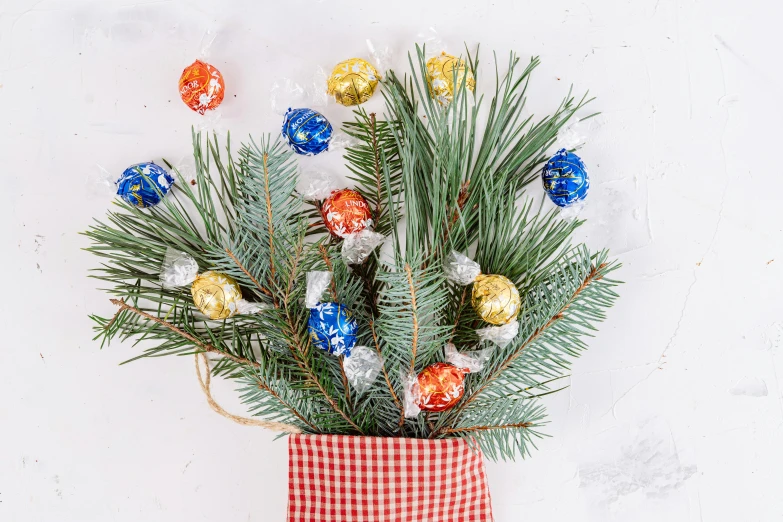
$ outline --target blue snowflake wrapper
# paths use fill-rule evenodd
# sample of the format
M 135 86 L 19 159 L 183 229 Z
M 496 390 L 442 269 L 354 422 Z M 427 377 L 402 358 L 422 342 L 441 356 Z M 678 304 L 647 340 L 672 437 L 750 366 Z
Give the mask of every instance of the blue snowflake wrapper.
M 285 115 L 282 130 L 282 135 L 293 151 L 301 155 L 316 155 L 328 149 L 333 133 L 333 127 L 324 116 L 315 110 L 304 108 L 288 109 Z
M 319 303 L 310 309 L 310 316 L 308 322 L 308 327 L 311 340 L 314 346 L 333 355 L 344 355 L 349 358 L 352 348 L 356 345 L 358 325 L 351 311 L 344 305 L 332 302 Z
M 156 164 L 150 162 L 136 164 L 127 168 L 116 182 L 117 188 L 117 195 L 130 204 L 140 208 L 150 207 L 158 204 L 166 194 L 174 182 L 174 178 L 163 168 Z
M 590 185 L 587 168 L 579 156 L 562 148 L 544 166 L 542 174 L 543 187 L 552 202 L 561 207 L 567 207 L 585 199 Z

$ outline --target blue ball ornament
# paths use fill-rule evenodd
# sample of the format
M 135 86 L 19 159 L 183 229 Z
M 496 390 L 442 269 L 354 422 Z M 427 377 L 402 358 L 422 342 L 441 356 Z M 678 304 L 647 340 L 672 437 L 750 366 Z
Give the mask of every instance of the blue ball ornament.
M 152 162 L 135 164 L 127 168 L 116 182 L 117 188 L 117 195 L 130 204 L 142 208 L 157 205 L 169 190 L 174 181 L 173 177 L 163 168 Z
M 316 111 L 306 108 L 290 109 L 286 112 L 282 128 L 282 135 L 295 153 L 303 155 L 316 155 L 327 150 L 333 131 L 331 124 L 323 115 Z
M 332 302 L 318 303 L 315 308 L 311 308 L 308 326 L 312 343 L 320 349 L 334 355 L 341 355 L 350 356 L 351 351 L 356 343 L 358 325 L 351 311 L 343 305 Z
M 566 207 L 584 199 L 587 194 L 590 184 L 586 167 L 580 157 L 561 148 L 544 166 L 542 176 L 544 190 L 555 204 L 561 207 Z

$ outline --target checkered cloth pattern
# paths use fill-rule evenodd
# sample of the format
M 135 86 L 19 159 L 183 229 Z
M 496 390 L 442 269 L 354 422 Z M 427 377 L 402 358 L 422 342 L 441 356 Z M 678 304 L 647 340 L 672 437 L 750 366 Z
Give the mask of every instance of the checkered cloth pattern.
M 451 522 L 492 521 L 490 495 L 486 480 L 482 454 L 460 439 L 425 440 L 421 439 L 295 434 L 289 438 L 289 489 L 288 522 Z

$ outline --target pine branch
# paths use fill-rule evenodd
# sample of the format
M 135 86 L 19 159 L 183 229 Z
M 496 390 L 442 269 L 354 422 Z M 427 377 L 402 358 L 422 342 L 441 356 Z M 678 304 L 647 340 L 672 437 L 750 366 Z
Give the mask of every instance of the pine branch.
M 129 311 L 146 319 L 162 326 L 182 337 L 186 339 L 206 352 L 215 353 L 228 358 L 237 363 L 258 367 L 258 363 L 220 350 L 210 344 L 204 342 L 192 335 L 161 319 L 145 312 L 135 307 L 128 305 L 124 300 L 110 299 L 111 303 L 119 307 L 119 309 L 107 326 L 107 328 L 112 326 L 121 312 L 125 311 Z
M 519 318 L 524 326 L 518 338 L 523 340 L 506 348 L 495 350 L 487 368 L 481 375 L 480 383 L 466 391 L 465 397 L 456 408 L 449 413 L 447 421 L 456 418 L 476 401 L 486 404 L 488 397 L 484 397 L 490 390 L 493 400 L 514 395 L 521 387 L 542 385 L 530 376 L 558 377 L 560 369 L 568 368 L 568 362 L 562 355 L 576 356 L 579 350 L 584 348 L 584 343 L 580 338 L 593 329 L 590 322 L 603 320 L 605 308 L 610 307 L 617 296 L 611 289 L 618 283 L 607 278 L 607 274 L 616 269 L 619 265 L 607 262 L 605 251 L 592 258 L 584 249 L 576 249 L 572 258 L 560 266 L 556 277 L 544 284 L 525 301 L 524 308 L 528 310 L 528 316 Z
M 544 436 L 537 430 L 542 427 L 545 416 L 544 408 L 535 399 L 517 400 L 505 398 L 467 410 L 458 423 L 453 427 L 436 428 L 429 437 L 433 438 L 452 437 L 456 436 L 467 440 L 469 444 L 477 443 L 488 457 L 493 460 L 504 459 L 512 459 L 518 454 L 526 457 L 530 452 L 530 447 L 535 446 L 534 439 Z
M 230 249 L 226 248 L 225 251 L 228 256 L 234 261 L 237 266 L 255 285 L 260 291 L 269 296 L 272 295 L 270 291 L 262 286 L 258 281 L 242 264 L 232 252 Z

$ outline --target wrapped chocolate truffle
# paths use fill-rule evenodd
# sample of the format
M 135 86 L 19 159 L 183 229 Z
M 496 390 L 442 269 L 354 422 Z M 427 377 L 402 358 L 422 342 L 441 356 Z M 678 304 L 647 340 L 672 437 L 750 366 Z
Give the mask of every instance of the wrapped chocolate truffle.
M 369 205 L 363 196 L 357 191 L 350 189 L 334 190 L 324 201 L 321 206 L 321 212 L 324 223 L 331 234 L 337 237 L 344 238 L 351 234 L 357 233 L 373 225 L 372 215 Z
M 352 348 L 356 345 L 358 327 L 357 323 L 351 311 L 344 305 L 334 302 L 321 302 L 320 298 L 331 282 L 332 272 L 314 271 L 307 274 L 307 284 L 305 304 L 310 310 L 308 328 L 312 344 L 318 348 L 330 354 L 350 356 Z
M 117 195 L 130 204 L 140 208 L 155 206 L 159 203 L 169 190 L 175 179 L 162 167 L 150 162 L 133 165 L 127 168 L 116 182 Z
M 475 79 L 472 72 L 467 66 L 464 60 L 443 52 L 442 53 L 427 60 L 426 64 L 430 95 L 442 105 L 447 105 L 453 100 L 456 90 L 464 83 L 466 89 L 473 92 L 475 88 Z
M 263 309 L 263 305 L 248 302 L 242 298 L 241 289 L 236 281 L 228 275 L 213 271 L 198 273 L 198 265 L 195 259 L 188 254 L 169 248 L 166 253 L 160 275 L 160 280 L 163 287 L 170 289 L 190 285 L 194 303 L 201 312 L 212 320 L 219 320 L 228 318 L 236 314 L 248 314 L 255 313 Z
M 224 97 L 225 86 L 223 77 L 219 70 L 213 66 L 200 60 L 197 60 L 184 69 L 179 81 L 179 89 L 181 98 L 188 107 L 202 115 L 208 110 L 213 110 L 219 106 Z
M 565 149 L 560 149 L 545 165 L 542 172 L 543 187 L 552 202 L 561 207 L 567 207 L 577 204 L 586 198 L 590 183 L 586 167 L 580 157 L 573 152 L 569 152 Z
M 358 396 L 364 394 L 377 378 L 383 365 L 383 361 L 379 354 L 366 346 L 356 346 L 358 331 L 358 325 L 350 310 L 343 305 L 333 302 L 321 302 L 320 299 L 331 283 L 333 273 L 326 271 L 313 271 L 307 273 L 307 281 L 305 306 L 310 309 L 308 328 L 312 345 L 332 355 L 343 356 L 343 370 L 350 385 Z
M 371 209 L 365 198 L 355 190 L 347 189 L 336 189 L 333 179 L 323 172 L 316 170 L 306 170 L 302 172 L 300 193 L 304 200 L 318 202 L 323 222 L 327 229 L 334 237 L 342 239 L 341 256 L 347 265 L 362 264 L 385 239 L 383 235 L 372 231 L 373 222 Z
M 282 129 L 282 135 L 293 151 L 301 155 L 317 155 L 328 149 L 333 136 L 333 128 L 327 119 L 317 111 L 305 108 L 289 109 L 285 114 Z
M 369 62 L 361 58 L 353 58 L 340 62 L 335 66 L 327 80 L 327 93 L 339 103 L 346 106 L 358 105 L 367 101 L 373 94 L 380 79 L 380 75 L 374 66 Z
M 461 253 L 453 251 L 446 257 L 443 267 L 446 278 L 456 284 L 464 286 L 472 283 L 471 303 L 478 316 L 483 320 L 495 326 L 476 331 L 480 338 L 492 341 L 501 346 L 507 345 L 518 333 L 518 326 L 517 317 L 521 308 L 521 300 L 518 290 L 512 281 L 501 275 L 483 275 L 477 263 Z
M 449 343 L 445 347 L 444 351 L 447 362 L 437 362 L 426 367 L 416 376 L 409 376 L 404 380 L 405 390 L 405 417 L 414 417 L 422 411 L 437 412 L 444 411 L 451 408 L 458 403 L 464 393 L 464 377 L 468 373 L 481 371 L 490 353 L 486 350 L 462 353 L 458 352 L 453 344 Z

